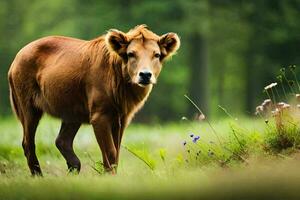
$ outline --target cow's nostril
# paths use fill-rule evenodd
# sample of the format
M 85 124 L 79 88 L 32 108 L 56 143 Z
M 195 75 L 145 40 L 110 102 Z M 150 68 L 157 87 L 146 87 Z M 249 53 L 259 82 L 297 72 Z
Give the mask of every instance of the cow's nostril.
M 140 77 L 146 79 L 150 79 L 152 75 L 152 73 L 150 72 L 140 72 L 139 75 Z

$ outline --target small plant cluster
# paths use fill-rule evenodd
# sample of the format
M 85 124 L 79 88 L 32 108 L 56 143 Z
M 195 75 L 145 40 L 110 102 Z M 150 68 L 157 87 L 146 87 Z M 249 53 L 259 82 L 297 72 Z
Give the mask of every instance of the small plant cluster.
M 211 140 L 209 144 L 205 143 L 201 143 L 199 135 L 195 135 L 194 133 L 190 133 L 189 136 L 189 140 L 184 140 L 182 145 L 187 149 L 185 149 L 187 154 L 185 157 L 185 162 L 189 163 L 190 162 L 199 160 L 206 161 L 207 159 L 207 157 L 213 157 L 215 154 L 215 150 L 212 144 L 214 143 Z
M 213 133 L 215 137 L 215 141 L 209 140 L 211 141 L 202 140 L 201 134 L 196 134 L 192 132 L 188 134 L 188 139 L 184 140 L 182 144 L 184 149 L 184 158 L 186 163 L 190 166 L 203 166 L 209 164 L 216 164 L 223 167 L 227 166 L 233 162 L 241 162 L 247 163 L 247 156 L 249 152 L 249 148 L 248 147 L 255 143 L 255 138 L 246 134 L 245 135 L 246 130 L 242 128 L 238 128 L 236 125 L 237 119 L 233 117 L 229 114 L 225 108 L 219 106 L 229 117 L 233 119 L 233 123 L 230 123 L 231 134 L 222 137 L 221 136 L 212 125 L 207 117 L 203 113 L 200 109 L 189 97 L 185 95 L 185 96 L 195 108 L 199 111 L 199 116 L 205 116 L 201 118 L 201 122 L 206 122 L 209 126 Z M 181 120 L 188 120 L 185 116 Z
M 247 159 L 250 152 L 259 149 L 263 152 L 280 152 L 288 148 L 300 148 L 300 86 L 296 74 L 296 67 L 295 65 L 288 67 L 290 74 L 288 74 L 286 69 L 282 68 L 276 82 L 271 83 L 264 88 L 264 92 L 267 94 L 268 98 L 263 101 L 260 105 L 256 107 L 256 115 L 260 116 L 264 119 L 266 127 L 266 134 L 262 134 L 255 132 L 250 132 L 239 124 L 238 120 L 228 113 L 226 109 L 220 106 L 219 107 L 232 119 L 233 123 L 229 123 L 232 134 L 227 134 L 228 138 L 221 138 L 219 133 L 212 127 L 210 122 L 206 117 L 202 117 L 202 121 L 206 121 L 216 136 L 217 142 L 208 141 L 202 141 L 201 136 L 194 133 L 189 133 L 189 139 L 183 141 L 183 145 L 185 154 L 185 159 L 186 163 L 199 165 L 208 163 L 209 162 L 215 162 L 223 166 L 233 162 L 234 161 L 248 163 Z M 185 96 L 198 111 L 200 116 L 205 116 L 200 109 L 189 97 Z M 278 86 L 281 86 L 282 93 L 284 94 L 284 99 L 279 93 Z M 288 75 L 292 75 L 294 80 L 289 80 Z M 286 89 L 286 83 L 289 89 Z M 188 120 L 185 116 L 183 119 Z
M 230 134 L 223 135 L 223 137 L 214 129 L 216 141 L 202 139 L 201 135 L 193 133 L 189 133 L 186 139 L 182 143 L 184 151 L 184 162 L 190 166 L 204 166 L 208 164 L 215 164 L 222 167 L 226 167 L 233 163 L 240 162 L 247 164 L 248 162 L 247 158 L 251 150 L 257 147 L 260 141 L 260 137 L 257 137 L 257 133 L 249 134 L 248 135 L 247 130 L 239 126 L 236 121 L 229 124 L 230 126 Z
M 268 95 L 268 99 L 264 100 L 262 104 L 256 107 L 256 114 L 264 118 L 268 129 L 266 137 L 266 145 L 267 149 L 278 151 L 292 147 L 300 148 L 300 125 L 299 127 L 300 119 L 300 86 L 296 74 L 296 67 L 297 66 L 293 65 L 288 67 L 290 74 L 292 74 L 294 80 L 289 80 L 287 77 L 287 71 L 284 67 L 280 71 L 280 73 L 277 77 L 278 82 L 271 83 L 264 88 L 264 92 Z M 282 99 L 282 95 L 279 95 L 279 84 L 281 87 L 281 89 L 284 95 Z M 274 127 L 268 123 L 270 120 L 274 121 L 275 125 Z M 284 86 L 286 84 L 291 92 L 288 93 Z

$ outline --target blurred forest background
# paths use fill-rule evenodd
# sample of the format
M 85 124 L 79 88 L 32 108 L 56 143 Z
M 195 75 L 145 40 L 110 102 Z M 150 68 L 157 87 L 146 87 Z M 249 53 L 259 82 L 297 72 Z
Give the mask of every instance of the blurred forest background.
M 61 35 L 80 38 L 89 40 L 103 34 L 111 28 L 115 28 L 126 31 L 138 24 L 147 24 L 157 35 L 172 31 L 180 35 L 182 42 L 182 46 L 178 53 L 170 62 L 166 63 L 159 80 L 149 100 L 143 110 L 137 115 L 137 120 L 143 122 L 150 122 L 178 120 L 183 116 L 192 116 L 195 111 L 183 95 L 188 94 L 200 107 L 206 114 L 216 118 L 224 115 L 217 105 L 225 106 L 230 112 L 251 115 L 255 107 L 264 97 L 262 90 L 264 86 L 275 80 L 280 68 L 293 64 L 300 64 L 300 0 L 254 0 L 250 1 L 240 0 L 87 0 L 51 0 L 47 1 L 33 0 L 0 0 L 0 116 L 11 115 L 11 110 L 9 104 L 7 78 L 7 71 L 18 50 L 31 41 L 44 36 L 53 35 Z

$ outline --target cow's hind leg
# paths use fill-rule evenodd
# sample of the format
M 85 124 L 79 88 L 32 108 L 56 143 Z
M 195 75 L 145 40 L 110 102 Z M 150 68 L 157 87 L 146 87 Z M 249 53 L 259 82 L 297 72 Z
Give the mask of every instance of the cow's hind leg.
M 28 165 L 30 169 L 32 175 L 42 175 L 42 172 L 36 155 L 35 148 L 35 135 L 37 126 L 42 115 L 42 111 L 39 110 L 35 108 L 31 107 L 24 110 L 23 111 L 23 117 L 25 117 L 21 120 L 23 128 L 23 139 L 22 144 L 25 156 L 26 156 Z
M 59 150 L 65 159 L 67 163 L 68 169 L 71 173 L 71 171 L 75 171 L 79 172 L 81 167 L 81 164 L 73 149 L 73 141 L 76 134 L 81 125 L 80 123 L 70 123 L 62 122 L 61 128 L 58 136 L 56 140 L 56 145 Z

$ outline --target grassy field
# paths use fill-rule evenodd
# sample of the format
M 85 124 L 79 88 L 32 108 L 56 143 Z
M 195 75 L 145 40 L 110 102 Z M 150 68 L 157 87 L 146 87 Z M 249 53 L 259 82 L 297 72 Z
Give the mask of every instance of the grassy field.
M 65 161 L 56 148 L 54 142 L 60 126 L 59 121 L 46 117 L 41 122 L 36 135 L 37 154 L 44 174 L 43 178 L 31 178 L 21 146 L 22 134 L 19 122 L 13 118 L 0 119 L 0 199 L 160 199 L 185 199 L 189 198 L 240 199 L 296 199 L 300 197 L 299 187 L 300 183 L 300 159 L 296 142 L 284 150 L 274 151 L 268 146 L 273 128 L 272 121 L 267 123 L 262 119 L 224 119 L 210 124 L 203 122 L 190 122 L 182 120 L 172 124 L 158 125 L 143 125 L 131 124 L 125 133 L 118 172 L 115 176 L 103 174 L 100 162 L 101 154 L 90 126 L 82 126 L 75 140 L 75 151 L 81 160 L 82 164 L 82 170 L 79 175 L 67 174 Z M 298 141 L 298 136 L 294 136 L 296 141 Z M 299 134 L 299 128 L 295 133 Z

